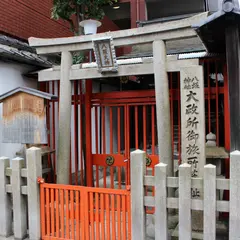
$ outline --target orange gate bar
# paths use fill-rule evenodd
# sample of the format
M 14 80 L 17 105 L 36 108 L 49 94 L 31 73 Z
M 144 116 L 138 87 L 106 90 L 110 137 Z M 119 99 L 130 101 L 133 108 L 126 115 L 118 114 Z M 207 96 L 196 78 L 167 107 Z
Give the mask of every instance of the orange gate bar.
M 55 240 L 55 239 L 70 240 L 97 240 L 104 239 L 108 240 L 112 239 L 131 240 L 131 211 L 130 192 L 129 190 L 109 189 L 87 187 L 68 185 L 50 184 L 44 183 L 43 179 L 39 179 L 40 185 L 41 226 L 41 231 L 42 239 Z

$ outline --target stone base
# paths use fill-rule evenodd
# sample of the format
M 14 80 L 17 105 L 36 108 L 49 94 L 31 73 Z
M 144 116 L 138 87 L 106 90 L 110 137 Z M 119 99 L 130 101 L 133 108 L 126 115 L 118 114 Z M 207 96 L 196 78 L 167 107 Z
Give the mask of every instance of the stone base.
M 151 239 L 155 239 L 155 216 L 151 214 L 146 214 L 146 232 L 147 240 Z M 178 224 L 178 215 L 176 214 L 168 214 L 168 231 L 169 239 L 171 239 L 171 234 L 174 230 Z
M 199 240 L 203 239 L 203 232 L 200 232 L 192 231 L 192 240 L 197 240 L 201 239 Z M 178 231 L 179 226 L 179 224 L 173 232 L 171 236 L 171 239 L 174 240 L 178 240 L 179 238 L 179 229 Z
M 203 230 L 203 211 L 198 211 L 192 210 L 192 230 L 198 232 L 202 232 Z
M 228 238 L 228 230 L 227 225 L 220 221 L 217 221 L 216 224 L 216 235 L 217 235 L 216 239 L 219 240 L 227 240 Z M 195 240 L 203 239 L 203 231 L 199 232 L 197 231 L 192 231 L 192 239 Z M 179 239 L 179 232 L 178 230 L 179 226 L 178 225 L 172 233 L 171 235 L 171 239 L 175 240 Z

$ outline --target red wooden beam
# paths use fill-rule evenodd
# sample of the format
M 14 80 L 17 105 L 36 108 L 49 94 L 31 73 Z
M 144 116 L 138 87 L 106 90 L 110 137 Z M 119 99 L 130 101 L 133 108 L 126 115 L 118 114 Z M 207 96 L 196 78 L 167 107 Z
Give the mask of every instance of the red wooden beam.
M 92 80 L 88 80 L 87 82 L 86 80 L 86 94 L 85 96 L 86 118 L 86 159 L 84 159 L 86 162 L 86 172 L 87 182 L 87 186 L 92 187 L 93 181 L 92 183 L 93 178 L 92 159 L 92 142 L 91 135 L 92 137 L 91 130 L 91 122 L 92 124 L 91 117 L 91 104 L 92 86 Z
M 137 27 L 137 23 L 136 22 L 138 21 L 137 14 L 137 0 L 131 0 L 130 5 L 130 11 L 131 15 L 130 13 L 131 19 L 131 28 L 135 28 Z
M 146 5 L 145 0 L 139 0 L 139 19 L 140 21 L 144 21 L 147 20 L 146 17 Z

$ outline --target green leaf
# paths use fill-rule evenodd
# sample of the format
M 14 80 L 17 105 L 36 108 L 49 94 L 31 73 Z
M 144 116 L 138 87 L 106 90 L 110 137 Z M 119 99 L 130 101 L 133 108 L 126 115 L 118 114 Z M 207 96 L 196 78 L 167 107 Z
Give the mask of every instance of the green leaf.
M 111 5 L 117 2 L 117 0 L 53 0 L 53 6 L 51 16 L 54 19 L 59 20 L 57 19 L 62 19 L 69 22 L 70 26 L 71 29 L 76 32 L 75 30 L 77 26 L 75 26 L 72 20 L 73 15 L 76 15 L 77 9 L 78 8 L 82 10 L 81 13 L 84 17 L 84 19 L 90 19 L 102 20 L 105 15 L 103 8 L 104 6 Z
M 85 58 L 85 57 L 84 53 L 80 52 L 79 54 L 79 52 L 75 52 L 74 54 L 73 52 L 73 64 L 79 64 L 83 62 L 84 62 Z

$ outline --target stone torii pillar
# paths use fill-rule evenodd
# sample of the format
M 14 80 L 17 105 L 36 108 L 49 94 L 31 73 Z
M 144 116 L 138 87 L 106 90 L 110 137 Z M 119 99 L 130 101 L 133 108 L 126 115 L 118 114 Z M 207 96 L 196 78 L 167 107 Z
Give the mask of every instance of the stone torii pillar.
M 167 62 L 166 47 L 164 41 L 160 40 L 153 41 L 153 61 L 154 71 L 155 87 L 156 109 L 157 120 L 158 142 L 159 154 L 160 162 L 163 163 L 168 164 L 168 168 L 167 170 L 168 176 L 173 176 L 173 168 L 172 145 L 172 139 L 170 113 L 169 89 L 167 71 Z
M 71 111 L 72 91 L 70 77 L 70 72 L 72 64 L 72 56 L 71 52 L 66 51 L 61 53 L 61 59 L 60 82 L 60 86 L 59 117 L 59 123 L 57 153 L 57 184 L 69 184 L 69 161 L 66 161 L 67 158 L 69 160 L 71 148 L 70 150 L 71 128 Z

